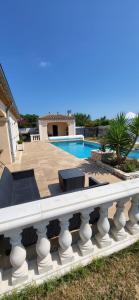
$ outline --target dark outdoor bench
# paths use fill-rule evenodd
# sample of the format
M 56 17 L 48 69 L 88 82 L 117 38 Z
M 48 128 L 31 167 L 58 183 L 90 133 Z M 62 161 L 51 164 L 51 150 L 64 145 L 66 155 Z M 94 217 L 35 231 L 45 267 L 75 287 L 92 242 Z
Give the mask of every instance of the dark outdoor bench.
M 4 167 L 3 170 L 0 180 L 0 209 L 7 207 L 21 204 L 33 201 L 40 199 L 40 195 L 39 192 L 35 178 L 33 169 L 22 171 L 14 172 L 10 172 L 10 170 L 6 167 Z M 23 233 L 23 244 L 26 245 L 32 244 L 36 239 L 35 232 L 36 231 L 32 228 L 27 228 L 29 229 L 25 229 L 25 233 Z M 9 239 L 4 239 L 3 235 L 0 235 L 0 253 L 6 252 L 10 250 L 11 247 L 9 243 Z
M 0 209 L 6 207 L 20 204 L 32 201 L 39 200 L 40 196 L 34 174 L 34 170 L 30 170 L 15 172 L 11 173 L 5 166 L 0 181 Z M 36 244 L 37 239 L 36 230 L 32 227 L 23 229 L 22 239 L 23 245 L 26 246 Z M 54 220 L 49 223 L 47 232 L 48 238 L 57 237 L 60 232 L 60 227 L 59 220 Z M 72 218 L 69 222 L 69 230 L 73 231 L 80 228 L 81 220 L 80 213 L 75 213 Z M 10 242 L 9 244 L 9 239 L 5 239 L 3 235 L 0 235 L 0 254 L 4 253 L 9 255 L 11 247 Z M 99 208 L 95 208 L 95 209 L 90 215 L 90 224 L 96 223 L 99 217 Z M 101 183 L 89 177 L 89 187 L 85 188 L 79 189 L 78 190 L 83 190 L 102 185 L 107 183 Z M 0 265 L 1 263 L 1 257 L 0 259 Z M 94 184 L 94 180 L 95 182 L 97 184 Z M 73 192 L 77 190 L 76 188 Z M 8 262 L 7 265 L 8 267 Z
M 93 187 L 93 188 L 102 186 L 107 185 L 110 183 L 108 182 L 100 182 L 97 180 L 91 177 L 89 177 L 89 187 Z
M 34 170 L 33 169 L 11 173 L 9 169 L 6 167 L 4 167 L 3 172 L 1 176 L 0 183 L 0 208 L 3 208 L 28 202 L 38 200 L 40 197 L 39 191 L 37 185 L 34 174 Z

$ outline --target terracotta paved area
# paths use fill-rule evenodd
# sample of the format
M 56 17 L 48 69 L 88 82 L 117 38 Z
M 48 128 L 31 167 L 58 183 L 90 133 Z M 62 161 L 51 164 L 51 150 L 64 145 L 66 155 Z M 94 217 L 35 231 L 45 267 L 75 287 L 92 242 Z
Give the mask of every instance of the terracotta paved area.
M 59 194 L 61 191 L 59 185 L 58 174 L 58 170 L 63 169 L 70 168 L 74 168 L 76 167 L 82 169 L 85 174 L 85 185 L 88 186 L 88 177 L 91 176 L 97 179 L 102 182 L 105 181 L 112 183 L 120 181 L 120 179 L 106 171 L 98 167 L 95 163 L 90 160 L 81 159 L 77 158 L 55 146 L 51 144 L 44 142 L 40 142 L 25 143 L 25 148 L 21 156 L 21 153 L 18 154 L 18 159 L 21 158 L 20 163 L 16 163 L 11 166 L 7 166 L 12 170 L 10 171 L 15 171 L 29 169 L 33 168 L 34 169 L 36 181 L 40 192 L 40 197 L 46 197 Z M 115 204 L 109 209 L 109 217 L 112 218 L 115 212 Z M 126 219 L 128 219 L 128 212 L 130 205 L 129 201 L 125 206 Z
M 16 163 L 9 168 L 13 171 L 22 170 L 33 168 L 35 172 L 35 176 L 41 197 L 45 197 L 51 195 L 55 195 L 61 192 L 58 181 L 58 170 L 63 169 L 70 168 L 74 168 L 76 167 L 81 169 L 85 172 L 86 182 L 86 186 L 88 186 L 88 176 L 90 175 L 96 178 L 100 181 L 107 181 L 113 183 L 119 181 L 119 179 L 107 172 L 105 172 L 100 168 L 97 167 L 96 164 L 88 160 L 83 159 L 79 159 L 71 155 L 55 146 L 48 143 L 42 142 L 37 142 L 31 143 L 25 143 L 25 148 L 22 155 L 20 163 Z

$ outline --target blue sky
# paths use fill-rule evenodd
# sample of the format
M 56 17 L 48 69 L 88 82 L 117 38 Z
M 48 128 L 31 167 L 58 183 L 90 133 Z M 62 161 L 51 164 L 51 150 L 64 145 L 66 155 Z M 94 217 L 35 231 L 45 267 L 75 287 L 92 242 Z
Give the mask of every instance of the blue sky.
M 41 0 L 6 0 L 4 1 L 0 0 L 0 7 L 1 12 L 0 21 L 0 60 L 4 69 L 15 99 L 21 113 L 35 113 L 41 115 L 49 113 L 65 113 L 69 108 L 74 112 L 82 112 L 91 114 L 93 119 L 104 115 L 111 117 L 120 111 L 139 111 L 139 0 Z

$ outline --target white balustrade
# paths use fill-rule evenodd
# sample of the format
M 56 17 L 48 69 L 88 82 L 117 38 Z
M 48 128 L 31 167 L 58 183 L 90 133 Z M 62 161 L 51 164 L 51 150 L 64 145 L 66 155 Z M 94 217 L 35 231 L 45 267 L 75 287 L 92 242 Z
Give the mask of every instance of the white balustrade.
M 108 218 L 108 208 L 112 205 L 110 204 L 103 204 L 100 208 L 100 217 L 98 221 L 97 226 L 99 232 L 96 234 L 95 238 L 100 248 L 104 247 L 110 245 L 112 241 L 111 240 L 110 236 L 109 235 L 110 226 Z
M 28 278 L 28 266 L 26 260 L 26 251 L 24 247 L 21 242 L 21 238 L 22 238 L 21 234 L 22 230 L 21 229 L 17 229 L 6 233 L 5 236 L 10 238 L 10 242 L 11 246 L 10 260 L 12 267 L 12 277 L 11 279 L 12 285 L 15 285 L 23 282 L 27 280 Z
M 93 212 L 93 209 L 89 209 L 81 212 L 81 224 L 79 232 L 80 240 L 78 241 L 78 245 L 81 253 L 83 256 L 85 255 L 93 252 L 93 245 L 91 239 L 92 235 L 92 231 L 91 227 L 89 223 L 90 217 L 90 213 Z
M 32 134 L 30 135 L 31 139 L 31 142 L 40 141 L 40 134 Z
M 0 283 L 2 280 L 2 269 L 0 269 Z
M 118 202 L 117 203 L 116 208 L 116 212 L 113 219 L 114 225 L 111 230 L 111 232 L 116 241 L 119 241 L 125 239 L 127 236 L 127 234 L 125 230 L 126 221 L 125 212 L 124 214 L 125 203 L 130 199 L 124 199 Z
M 133 179 L 128 181 L 111 184 L 93 189 L 93 188 L 82 190 L 72 193 L 68 193 L 57 196 L 30 202 L 23 204 L 0 209 L 0 235 L 10 238 L 11 247 L 9 271 L 6 270 L 3 263 L 1 263 L 0 276 L 0 294 L 10 291 L 13 288 L 18 286 L 23 287 L 25 284 L 33 281 L 39 283 L 43 278 L 46 280 L 62 275 L 68 272 L 74 267 L 88 264 L 92 259 L 113 253 L 122 249 L 130 245 L 139 239 L 139 179 Z M 37 243 L 31 247 L 36 247 L 36 257 L 31 260 L 31 257 L 26 260 L 26 252 L 30 251 L 27 246 L 26 250 L 22 243 L 22 228 L 28 228 L 32 226 L 37 230 Z M 60 234 L 54 238 L 54 242 L 47 237 L 47 226 L 51 220 L 59 220 L 60 226 Z M 94 238 L 92 238 L 92 227 L 95 225 L 89 225 L 90 215 L 97 206 L 99 209 L 99 219 L 95 227 L 98 230 Z M 69 221 L 75 213 L 80 213 L 81 217 L 81 224 L 77 230 L 72 233 L 69 229 Z M 109 222 L 109 209 L 116 201 L 116 211 L 114 216 L 112 222 Z M 127 221 L 125 215 L 125 203 L 131 200 L 131 206 L 128 214 L 130 219 Z M 51 252 L 51 244 L 55 245 L 57 242 L 57 248 L 53 247 Z M 1 243 L 0 247 L 4 247 Z
M 138 194 L 134 196 L 133 197 L 131 207 L 129 211 L 129 221 L 127 223 L 127 228 L 131 234 L 135 234 L 139 232 L 139 224 L 138 226 L 139 218 L 139 194 Z
M 71 245 L 72 241 L 72 236 L 69 230 L 69 219 L 73 216 L 71 215 L 67 215 L 63 217 L 62 216 L 59 220 L 60 222 L 61 232 L 60 230 L 59 241 L 60 246 L 59 250 L 59 254 L 61 263 L 64 264 L 72 261 L 74 257 L 73 258 L 73 253 Z
M 43 222 L 38 224 L 37 224 L 33 227 L 38 230 L 37 231 L 38 239 L 36 245 L 36 251 L 38 255 L 37 260 L 38 270 L 39 274 L 42 274 L 52 269 L 53 267 L 50 251 L 50 242 L 46 235 L 47 231 L 47 226 L 49 222 Z

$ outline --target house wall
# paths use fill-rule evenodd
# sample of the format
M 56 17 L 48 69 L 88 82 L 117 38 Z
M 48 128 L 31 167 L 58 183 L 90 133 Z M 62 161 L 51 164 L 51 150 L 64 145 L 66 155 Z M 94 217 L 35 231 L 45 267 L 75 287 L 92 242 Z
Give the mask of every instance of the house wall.
M 16 148 L 17 142 L 19 139 L 19 135 L 18 124 L 16 119 L 12 113 L 10 112 L 8 113 L 9 125 L 9 134 L 11 142 L 12 148 L 13 161 L 16 157 Z
M 7 113 L 6 112 L 6 107 L 0 99 L 0 115 L 6 118 L 5 119 L 4 121 L 1 117 L 0 124 L 0 148 L 2 151 L 2 153 L 0 155 L 0 159 L 3 163 L 8 164 L 12 163 L 14 160 L 16 156 L 16 143 L 19 138 L 18 126 L 17 121 L 13 114 L 11 112 Z

